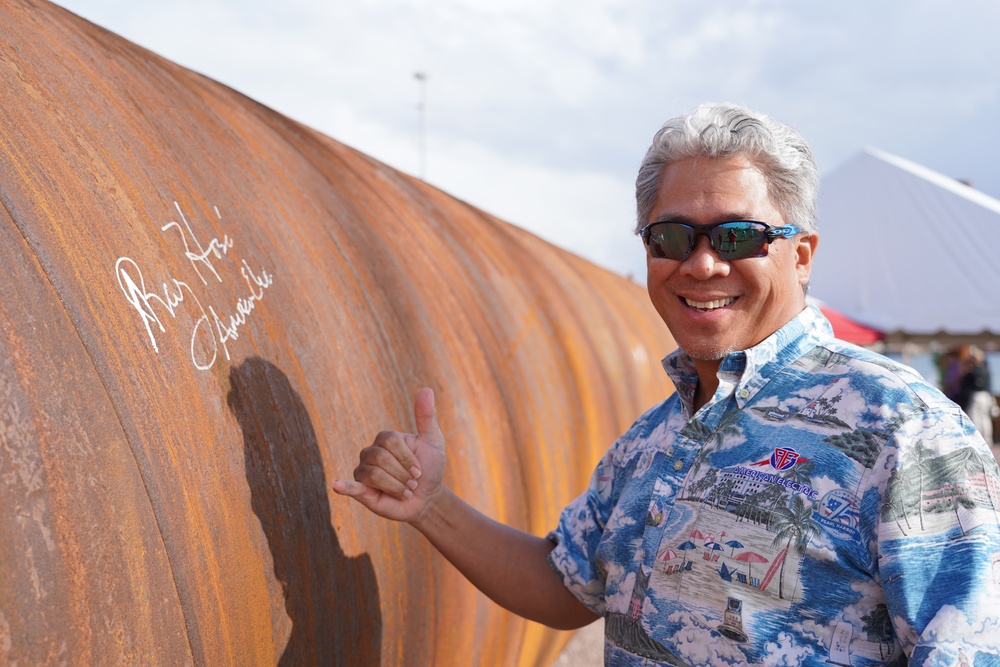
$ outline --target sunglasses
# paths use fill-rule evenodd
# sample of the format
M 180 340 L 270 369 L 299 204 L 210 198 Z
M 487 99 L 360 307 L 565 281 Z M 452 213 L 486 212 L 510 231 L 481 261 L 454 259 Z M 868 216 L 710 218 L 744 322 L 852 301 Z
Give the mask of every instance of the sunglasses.
M 662 221 L 649 224 L 641 230 L 640 234 L 652 257 L 682 261 L 688 258 L 700 236 L 707 236 L 711 247 L 722 261 L 764 257 L 768 252 L 768 244 L 780 237 L 787 238 L 806 231 L 793 225 L 774 227 L 757 221 L 733 221 L 694 226 L 678 222 Z

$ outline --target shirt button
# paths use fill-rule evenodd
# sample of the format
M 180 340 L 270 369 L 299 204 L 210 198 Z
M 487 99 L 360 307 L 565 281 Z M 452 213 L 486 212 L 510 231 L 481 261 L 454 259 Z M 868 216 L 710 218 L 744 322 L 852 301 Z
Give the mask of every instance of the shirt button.
M 744 388 L 739 391 L 739 397 L 745 399 L 749 396 L 749 391 L 745 388 Z
M 674 461 L 673 467 L 675 471 L 680 471 L 683 467 L 684 464 L 683 461 L 678 459 Z

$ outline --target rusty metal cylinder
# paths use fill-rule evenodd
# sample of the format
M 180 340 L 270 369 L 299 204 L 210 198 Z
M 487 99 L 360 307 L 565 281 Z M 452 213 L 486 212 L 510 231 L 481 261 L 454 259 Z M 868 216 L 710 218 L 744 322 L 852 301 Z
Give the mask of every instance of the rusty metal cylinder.
M 183 68 L 42 0 L 9 0 L 0 9 L 0 664 L 393 665 L 541 665 L 549 662 L 567 637 L 510 615 L 477 592 L 412 529 L 377 518 L 330 490 L 330 481 L 350 474 L 362 447 L 382 428 L 412 429 L 411 400 L 419 386 L 434 387 L 449 454 L 446 483 L 491 517 L 541 535 L 553 527 L 562 506 L 583 489 L 596 459 L 640 412 L 671 390 L 656 360 L 674 346 L 641 288 Z

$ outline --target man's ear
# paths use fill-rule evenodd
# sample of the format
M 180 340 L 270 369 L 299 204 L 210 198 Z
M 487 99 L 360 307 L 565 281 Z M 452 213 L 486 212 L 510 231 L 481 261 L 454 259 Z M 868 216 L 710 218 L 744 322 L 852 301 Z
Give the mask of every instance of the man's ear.
M 798 281 L 800 285 L 805 285 L 809 283 L 813 259 L 818 245 L 819 235 L 814 231 L 794 236 L 796 244 L 795 248 L 796 256 L 796 269 L 798 277 Z

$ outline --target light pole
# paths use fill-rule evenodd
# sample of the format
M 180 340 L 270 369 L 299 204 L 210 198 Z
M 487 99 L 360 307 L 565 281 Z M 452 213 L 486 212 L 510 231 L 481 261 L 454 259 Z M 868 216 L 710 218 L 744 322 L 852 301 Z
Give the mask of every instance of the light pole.
M 427 86 L 427 81 L 428 77 L 426 72 L 419 71 L 414 74 L 419 83 L 419 99 L 417 108 L 419 113 L 419 176 L 422 180 L 426 180 L 427 168 L 427 145 L 428 123 Z

